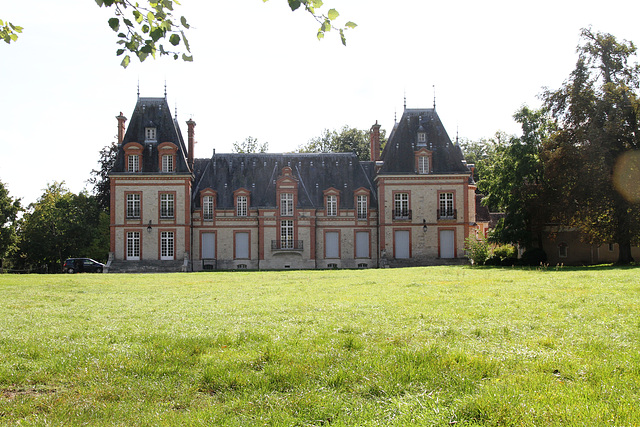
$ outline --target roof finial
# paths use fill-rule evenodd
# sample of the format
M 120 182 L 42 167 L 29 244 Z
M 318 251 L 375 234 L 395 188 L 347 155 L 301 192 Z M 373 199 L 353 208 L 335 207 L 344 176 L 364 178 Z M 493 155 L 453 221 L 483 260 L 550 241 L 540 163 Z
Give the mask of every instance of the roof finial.
M 140 97 L 140 84 L 139 79 L 138 77 L 137 90 L 137 96 L 139 100 Z
M 164 89 L 164 96 L 166 100 L 167 97 L 167 85 L 166 80 L 165 78 Z
M 177 101 L 175 104 L 175 112 L 174 117 L 177 121 L 177 112 L 178 114 L 177 105 Z
M 436 100 L 435 85 L 433 85 L 433 95 L 434 93 L 433 100 L 433 108 L 435 111 L 436 107 Z
M 404 109 L 406 112 L 407 99 L 406 94 L 406 90 L 405 88 L 404 97 Z
M 397 123 L 397 109 L 395 109 L 394 112 L 394 123 Z
M 456 129 L 456 145 L 459 145 L 459 127 L 457 124 Z

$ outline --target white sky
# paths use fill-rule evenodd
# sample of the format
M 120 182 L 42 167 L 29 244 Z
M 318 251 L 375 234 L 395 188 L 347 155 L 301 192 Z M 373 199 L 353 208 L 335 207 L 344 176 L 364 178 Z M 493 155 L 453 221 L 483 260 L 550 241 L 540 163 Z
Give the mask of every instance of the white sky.
M 117 37 L 106 24 L 112 9 L 99 9 L 93 0 L 0 0 L 0 18 L 26 28 L 16 44 L 0 44 L 0 180 L 8 186 L 11 196 L 22 198 L 25 205 L 35 201 L 49 182 L 62 181 L 75 193 L 84 189 L 91 170 L 96 168 L 100 149 L 115 139 L 118 112 L 130 117 L 135 104 L 138 80 L 142 97 L 163 97 L 165 80 L 171 109 L 176 107 L 184 136 L 189 117 L 196 121 L 196 157 L 210 157 L 213 150 L 230 153 L 233 143 L 251 136 L 269 144 L 269 152 L 290 152 L 327 129 L 348 125 L 366 130 L 377 121 L 388 131 L 402 114 L 405 91 L 409 108 L 432 107 L 435 84 L 437 110 L 451 138 L 481 139 L 500 130 L 515 134 L 519 131 L 511 116 L 523 103 L 536 108 L 543 87 L 558 88 L 574 68 L 580 29 L 588 26 L 640 44 L 640 1 L 554 0 L 520 1 L 326 0 L 326 5 L 340 11 L 342 23 L 350 19 L 360 26 L 347 32 L 347 47 L 342 47 L 337 34 L 330 34 L 322 41 L 316 40 L 317 23 L 300 10 L 292 14 L 285 0 L 184 0 L 176 15 L 185 15 L 193 27 L 188 34 L 195 60 L 192 64 L 166 58 L 138 63 L 136 58 L 125 71 L 115 55 Z

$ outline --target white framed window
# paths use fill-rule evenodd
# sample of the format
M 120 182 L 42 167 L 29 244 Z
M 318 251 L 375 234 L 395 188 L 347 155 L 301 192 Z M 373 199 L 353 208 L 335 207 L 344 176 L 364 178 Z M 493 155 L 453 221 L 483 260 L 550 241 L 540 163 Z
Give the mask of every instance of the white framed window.
M 161 231 L 161 260 L 170 260 L 174 259 L 174 232 L 170 231 Z
M 294 249 L 294 229 L 293 220 L 282 220 L 280 228 L 280 238 L 281 242 L 280 249 Z
M 327 204 L 326 208 L 327 216 L 336 216 L 337 214 L 337 196 L 335 195 L 328 195 L 326 198 L 326 204 Z
M 396 193 L 394 196 L 394 218 L 401 219 L 407 219 L 410 217 L 409 206 L 409 193 Z
M 140 260 L 140 232 L 127 232 L 126 241 L 126 254 L 127 260 Z
M 564 242 L 563 242 L 558 245 L 558 253 L 560 258 L 566 258 L 568 255 L 568 245 Z
M 145 141 L 156 141 L 157 137 L 156 136 L 156 128 L 151 127 L 147 127 L 146 129 L 145 127 Z
M 139 157 L 141 156 L 132 154 L 128 156 L 128 171 L 131 172 L 138 172 L 140 171 L 139 162 Z
M 454 194 L 450 192 L 444 193 L 439 193 L 439 219 L 455 219 L 454 200 Z
M 365 195 L 358 195 L 356 199 L 357 219 L 367 219 L 368 209 L 368 197 Z
M 427 156 L 419 156 L 418 159 L 418 173 L 421 174 L 429 174 L 429 157 Z
M 126 216 L 128 219 L 135 218 L 140 218 L 140 194 L 127 194 L 126 201 Z
M 161 218 L 174 218 L 174 195 L 166 193 L 161 195 Z
M 280 212 L 281 216 L 293 216 L 294 212 L 293 204 L 294 198 L 292 193 L 282 193 L 280 197 Z
M 426 144 L 426 133 L 424 132 L 420 132 L 417 134 L 418 138 L 418 143 L 422 145 Z
M 163 155 L 162 158 L 162 172 L 173 172 L 174 170 L 174 164 L 173 160 L 174 156 L 172 155 Z
M 237 205 L 236 207 L 237 211 L 237 216 L 247 216 L 247 196 L 245 196 L 239 195 L 241 196 L 237 196 Z
M 213 196 L 204 196 L 202 200 L 202 205 L 203 219 L 206 220 L 212 220 L 213 218 L 213 209 L 214 205 L 213 202 Z

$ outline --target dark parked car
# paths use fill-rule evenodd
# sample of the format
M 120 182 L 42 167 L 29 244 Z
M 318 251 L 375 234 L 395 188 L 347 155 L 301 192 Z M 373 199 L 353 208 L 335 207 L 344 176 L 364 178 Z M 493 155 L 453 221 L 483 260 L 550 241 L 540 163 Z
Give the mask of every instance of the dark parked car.
M 63 271 L 67 273 L 94 272 L 98 273 L 102 273 L 105 265 L 94 260 L 89 258 L 70 258 L 65 261 L 63 268 Z

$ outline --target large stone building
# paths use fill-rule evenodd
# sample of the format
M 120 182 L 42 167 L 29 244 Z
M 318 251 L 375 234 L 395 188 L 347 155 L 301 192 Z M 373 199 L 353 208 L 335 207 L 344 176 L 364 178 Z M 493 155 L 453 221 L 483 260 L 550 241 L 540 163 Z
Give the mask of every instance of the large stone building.
M 464 239 L 477 231 L 475 204 L 475 184 L 459 147 L 451 141 L 434 109 L 406 109 L 390 134 L 385 150 L 380 154 L 380 125 L 371 128 L 371 161 L 361 161 L 352 153 L 300 154 L 215 154 L 210 158 L 195 158 L 195 121 L 188 120 L 186 144 L 177 121 L 172 115 L 165 98 L 139 98 L 127 127 L 125 116 L 118 115 L 118 152 L 115 165 L 111 172 L 111 252 L 108 264 L 110 271 L 196 271 L 210 269 L 274 269 L 363 268 L 424 265 L 464 261 Z

